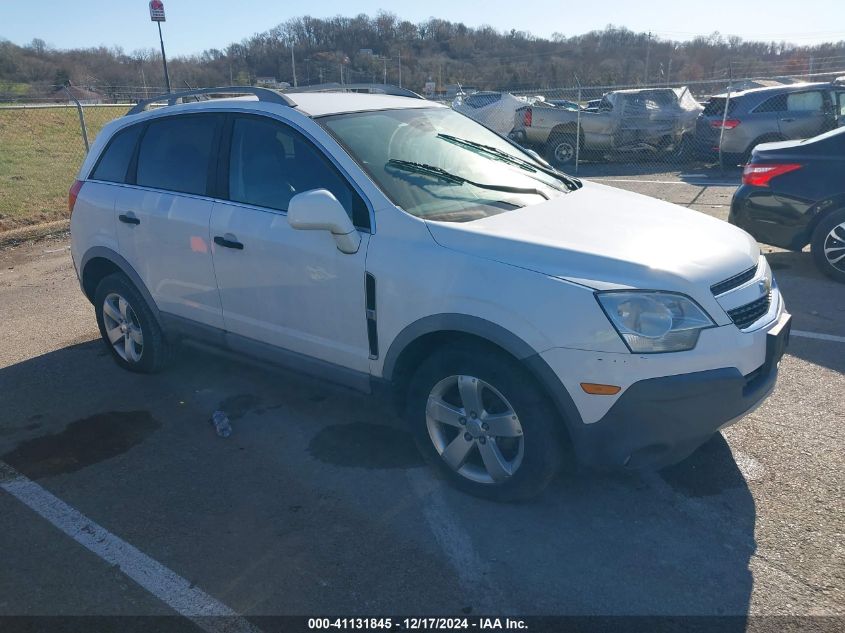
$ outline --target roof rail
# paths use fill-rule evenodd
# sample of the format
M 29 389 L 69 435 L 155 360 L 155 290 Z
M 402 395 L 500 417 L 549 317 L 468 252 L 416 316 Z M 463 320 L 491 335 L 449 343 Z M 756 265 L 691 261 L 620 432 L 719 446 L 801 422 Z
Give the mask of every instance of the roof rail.
M 419 99 L 425 99 L 421 95 L 408 89 L 389 84 L 363 83 L 326 83 L 320 84 L 284 89 L 285 93 L 329 92 L 352 92 L 401 96 Z
M 168 105 L 175 105 L 178 99 L 182 99 L 193 96 L 217 94 L 251 94 L 257 96 L 259 101 L 274 103 L 291 107 L 295 107 L 295 103 L 289 98 L 276 91 L 267 88 L 250 86 L 230 86 L 226 87 L 200 88 L 186 91 L 167 93 L 146 99 L 140 101 L 127 112 L 127 116 L 145 111 L 150 104 L 167 100 Z

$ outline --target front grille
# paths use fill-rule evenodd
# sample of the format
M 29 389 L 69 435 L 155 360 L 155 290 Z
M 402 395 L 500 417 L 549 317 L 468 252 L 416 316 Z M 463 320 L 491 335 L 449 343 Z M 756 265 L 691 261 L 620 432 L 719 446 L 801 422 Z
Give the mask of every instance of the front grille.
M 756 265 L 740 273 L 711 286 L 711 291 L 714 296 L 718 296 L 736 288 L 737 288 L 753 278 L 756 274 L 757 269 L 757 265 Z
M 769 293 L 752 302 L 736 308 L 727 312 L 728 315 L 739 329 L 745 329 L 768 312 L 771 302 L 771 290 Z

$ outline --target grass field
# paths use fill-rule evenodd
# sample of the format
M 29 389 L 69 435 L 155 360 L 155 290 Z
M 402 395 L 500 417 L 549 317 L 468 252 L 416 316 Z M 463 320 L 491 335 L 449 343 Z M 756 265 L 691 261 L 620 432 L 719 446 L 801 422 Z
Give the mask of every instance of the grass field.
M 61 219 L 67 217 L 67 193 L 85 154 L 77 111 L 74 107 L 15 109 L 0 108 L 0 231 Z M 85 115 L 89 138 L 91 142 L 105 123 L 124 114 L 127 106 L 85 107 Z

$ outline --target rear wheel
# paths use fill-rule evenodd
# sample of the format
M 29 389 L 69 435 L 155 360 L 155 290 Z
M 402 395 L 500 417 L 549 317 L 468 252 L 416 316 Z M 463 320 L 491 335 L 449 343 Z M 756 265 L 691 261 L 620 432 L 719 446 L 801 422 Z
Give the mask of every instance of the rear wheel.
M 504 354 L 481 345 L 466 344 L 438 351 L 422 363 L 411 381 L 406 416 L 420 450 L 454 486 L 473 495 L 501 501 L 517 501 L 535 496 L 545 487 L 558 470 L 562 457 L 560 419 L 532 377 L 515 361 Z
M 549 139 L 545 147 L 546 160 L 554 166 L 559 167 L 573 163 L 576 157 L 577 143 L 577 136 L 572 133 L 554 133 Z
M 162 331 L 145 300 L 129 279 L 123 273 L 114 273 L 101 280 L 97 287 L 94 300 L 97 322 L 102 337 L 117 364 L 130 371 L 142 373 L 154 373 L 162 369 L 171 358 L 171 347 L 165 339 Z
M 811 249 L 816 265 L 824 274 L 837 281 L 845 283 L 845 209 L 840 209 L 830 213 L 819 222 L 813 233 L 811 241 Z

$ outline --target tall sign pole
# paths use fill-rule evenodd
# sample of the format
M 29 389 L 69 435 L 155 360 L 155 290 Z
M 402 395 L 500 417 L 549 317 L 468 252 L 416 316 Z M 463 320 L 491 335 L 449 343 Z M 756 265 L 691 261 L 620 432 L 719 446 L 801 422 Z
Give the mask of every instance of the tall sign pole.
M 168 93 L 172 92 L 168 70 L 164 45 L 161 27 L 161 23 L 166 21 L 164 5 L 162 0 L 150 0 L 149 4 L 150 16 L 150 20 L 157 23 L 160 40 L 166 88 Z

